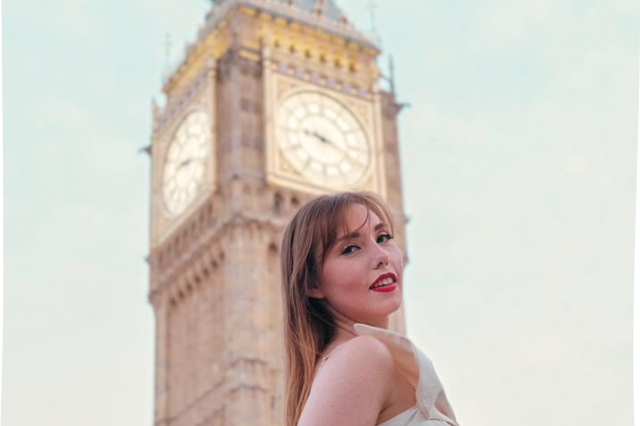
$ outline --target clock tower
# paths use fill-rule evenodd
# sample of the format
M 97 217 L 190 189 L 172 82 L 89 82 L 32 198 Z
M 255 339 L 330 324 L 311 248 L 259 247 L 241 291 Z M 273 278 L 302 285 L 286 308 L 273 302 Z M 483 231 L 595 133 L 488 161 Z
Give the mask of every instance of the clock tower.
M 389 203 L 395 222 L 395 237 L 407 265 L 405 227 L 396 121 L 400 107 L 393 92 L 379 88 L 380 73 L 376 61 L 380 51 L 374 42 L 354 28 L 332 0 L 215 0 L 193 44 L 186 47 L 183 61 L 164 80 L 165 106 L 153 108 L 151 188 L 150 276 L 149 297 L 155 317 L 155 371 L 154 426 L 235 425 L 283 425 L 284 355 L 279 246 L 286 223 L 303 203 L 319 195 L 330 192 L 368 190 L 378 194 Z M 405 333 L 403 308 L 390 317 L 390 329 Z

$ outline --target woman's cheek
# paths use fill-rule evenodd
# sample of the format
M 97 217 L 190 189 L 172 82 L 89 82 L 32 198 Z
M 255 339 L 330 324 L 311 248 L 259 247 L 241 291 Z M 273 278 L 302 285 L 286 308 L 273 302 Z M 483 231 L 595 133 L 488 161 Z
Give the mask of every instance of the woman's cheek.
M 403 259 L 402 252 L 398 246 L 396 244 L 395 248 L 396 256 L 400 264 L 404 263 L 403 262 Z

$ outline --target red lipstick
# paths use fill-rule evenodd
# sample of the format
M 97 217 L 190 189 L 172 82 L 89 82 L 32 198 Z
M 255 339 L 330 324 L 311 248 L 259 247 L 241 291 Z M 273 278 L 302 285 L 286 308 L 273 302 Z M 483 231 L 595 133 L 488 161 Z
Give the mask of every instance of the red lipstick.
M 388 285 L 376 287 L 377 288 L 372 288 L 371 290 L 378 292 L 391 292 L 395 290 L 397 286 L 397 283 L 394 282 L 394 283 Z
M 391 278 L 395 283 L 397 280 L 396 275 L 390 272 L 381 275 L 372 283 L 370 287 L 378 283 L 378 282 L 387 278 Z

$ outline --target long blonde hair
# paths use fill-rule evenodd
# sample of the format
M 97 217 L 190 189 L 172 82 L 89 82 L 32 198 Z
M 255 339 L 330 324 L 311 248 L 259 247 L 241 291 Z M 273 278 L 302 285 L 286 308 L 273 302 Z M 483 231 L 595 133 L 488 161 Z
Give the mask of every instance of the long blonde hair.
M 320 355 L 326 346 L 334 338 L 336 325 L 333 317 L 326 307 L 326 299 L 309 298 L 308 291 L 313 286 L 318 287 L 319 272 L 323 267 L 325 254 L 337 239 L 339 227 L 348 234 L 346 217 L 347 207 L 355 202 L 367 207 L 367 216 L 363 226 L 369 218 L 369 211 L 373 212 L 394 231 L 393 218 L 387 205 L 381 198 L 372 192 L 361 191 L 359 192 L 344 192 L 320 196 L 303 205 L 292 218 L 284 232 L 281 247 L 281 271 L 284 318 L 284 337 L 286 358 L 285 371 L 285 426 L 296 426 L 310 392 L 313 377 Z

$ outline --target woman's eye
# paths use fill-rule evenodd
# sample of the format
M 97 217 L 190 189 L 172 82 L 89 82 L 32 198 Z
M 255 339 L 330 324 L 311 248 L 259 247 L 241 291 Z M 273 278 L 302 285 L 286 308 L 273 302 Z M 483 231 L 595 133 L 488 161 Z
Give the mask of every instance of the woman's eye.
M 359 247 L 355 245 L 349 245 L 343 249 L 342 254 L 350 254 L 353 252 L 348 249 L 355 247 Z M 384 233 L 386 234 L 382 234 L 377 238 L 379 239 L 383 237 L 384 237 L 388 238 L 384 241 L 388 241 L 394 238 L 392 237 L 394 236 Z
M 353 247 L 358 247 L 354 245 L 350 245 L 346 247 L 345 248 L 342 252 L 342 254 L 349 254 L 352 252 L 348 252 L 348 248 L 349 249 Z
M 387 241 L 393 239 L 393 236 L 389 234 L 388 234 L 384 233 L 386 234 L 382 234 L 377 238 L 386 237 L 387 237 Z

